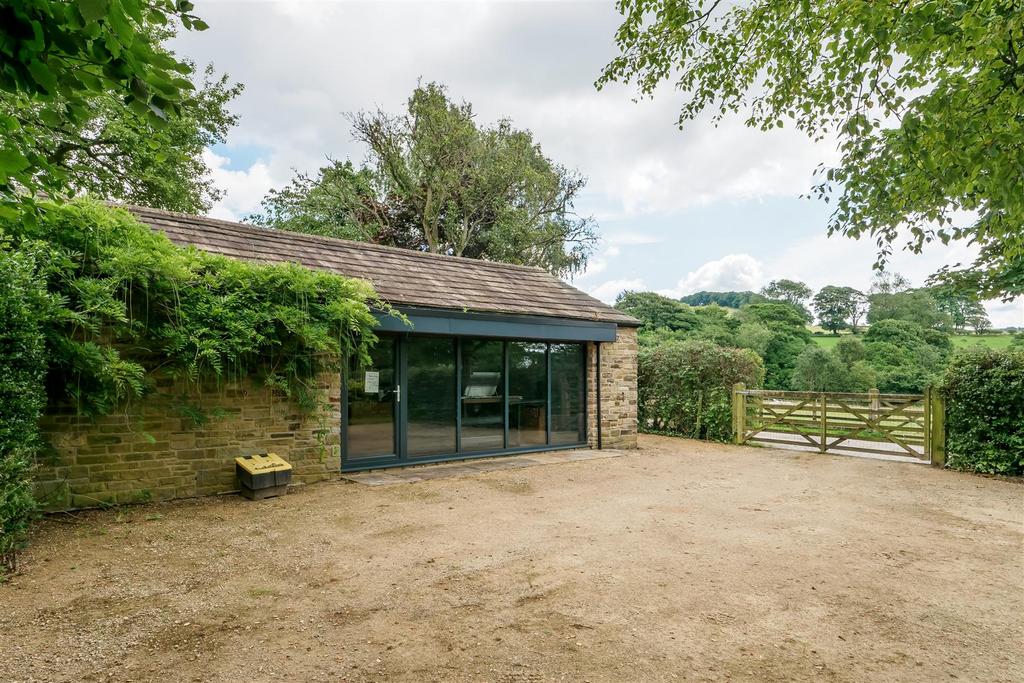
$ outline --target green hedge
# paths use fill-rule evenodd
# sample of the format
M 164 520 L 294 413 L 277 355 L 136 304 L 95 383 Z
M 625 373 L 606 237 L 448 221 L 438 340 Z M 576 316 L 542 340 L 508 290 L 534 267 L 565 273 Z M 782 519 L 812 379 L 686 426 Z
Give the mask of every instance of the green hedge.
M 23 540 L 35 506 L 31 491 L 31 476 L 34 457 L 39 445 L 37 423 L 44 404 L 45 347 L 40 318 L 51 305 L 44 284 L 37 275 L 34 254 L 27 252 L 13 252 L 0 243 L 0 374 L 0 571 L 14 568 L 15 552 Z
M 735 383 L 742 382 L 751 387 L 762 386 L 765 374 L 764 362 L 752 350 L 725 348 L 703 340 L 668 341 L 653 347 L 641 348 L 638 361 L 638 418 L 640 431 L 678 435 L 699 439 L 726 441 L 731 439 L 731 390 Z
M 941 389 L 946 397 L 947 461 L 952 468 L 986 473 L 1024 475 L 1024 349 L 995 350 L 981 347 L 972 347 L 957 352 L 953 357 L 942 380 Z

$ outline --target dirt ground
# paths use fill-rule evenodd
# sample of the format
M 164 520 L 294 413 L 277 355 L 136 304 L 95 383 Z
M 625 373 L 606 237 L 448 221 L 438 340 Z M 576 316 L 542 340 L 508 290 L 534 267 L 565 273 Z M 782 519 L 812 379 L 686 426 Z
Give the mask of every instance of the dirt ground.
M 338 481 L 301 488 L 282 498 L 257 504 L 230 496 L 52 518 L 40 527 L 16 577 L 0 587 L 0 680 L 29 681 L 551 681 L 782 680 L 1021 681 L 1024 672 L 1024 484 L 938 470 L 916 465 L 647 437 L 627 456 L 380 487 Z

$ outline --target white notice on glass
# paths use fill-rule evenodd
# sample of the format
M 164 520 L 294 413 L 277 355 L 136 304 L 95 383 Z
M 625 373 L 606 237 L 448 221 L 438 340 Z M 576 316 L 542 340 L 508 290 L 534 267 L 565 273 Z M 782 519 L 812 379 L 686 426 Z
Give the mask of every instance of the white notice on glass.
M 364 379 L 364 393 L 378 393 L 379 389 L 379 371 L 366 371 Z

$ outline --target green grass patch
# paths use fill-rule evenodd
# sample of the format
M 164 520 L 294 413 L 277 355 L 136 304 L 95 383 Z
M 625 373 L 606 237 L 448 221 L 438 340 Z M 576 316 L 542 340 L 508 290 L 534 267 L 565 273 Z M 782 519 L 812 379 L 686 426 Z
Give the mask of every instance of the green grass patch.
M 997 335 L 954 335 L 950 337 L 955 348 L 973 347 L 979 345 L 996 350 L 1002 350 L 1008 348 L 1014 337 L 1009 334 L 999 334 Z M 850 335 L 843 334 L 838 336 L 812 336 L 813 340 L 821 347 L 828 350 L 833 348 L 842 339 Z M 861 339 L 863 334 L 858 335 Z
M 846 335 L 840 335 L 836 336 L 812 336 L 813 340 L 821 347 L 827 350 L 830 350 L 836 346 L 839 340 L 843 339 Z M 864 335 L 858 335 L 858 337 L 862 337 Z
M 956 348 L 971 347 L 979 345 L 996 350 L 1003 350 L 1008 348 L 1013 340 L 1013 336 L 1008 334 L 1002 334 L 1000 335 L 957 335 L 951 337 L 953 343 Z

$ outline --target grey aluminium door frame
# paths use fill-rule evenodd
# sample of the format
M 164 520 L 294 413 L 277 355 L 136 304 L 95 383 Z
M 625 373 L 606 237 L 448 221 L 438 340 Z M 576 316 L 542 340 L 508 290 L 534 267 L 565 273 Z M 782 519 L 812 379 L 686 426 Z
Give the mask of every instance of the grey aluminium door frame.
M 547 340 L 527 338 L 502 338 L 503 388 L 503 448 L 486 451 L 463 452 L 462 445 L 462 348 L 464 339 L 477 337 L 442 335 L 426 335 L 453 338 L 454 344 L 456 381 L 455 386 L 455 453 L 411 458 L 407 448 L 408 393 L 408 358 L 405 341 L 410 334 L 395 335 L 381 334 L 379 340 L 390 340 L 395 346 L 395 383 L 398 390 L 398 398 L 394 405 L 394 425 L 395 453 L 388 456 L 364 458 L 351 462 L 347 452 L 348 438 L 348 386 L 350 361 L 346 360 L 342 367 L 340 439 L 341 471 L 350 471 L 515 454 L 587 447 L 588 419 L 587 399 L 588 395 L 588 345 L 582 340 Z M 509 342 L 530 341 L 546 343 L 546 445 L 509 448 Z M 579 344 L 583 351 L 581 362 L 582 401 L 583 437 L 580 441 L 562 444 L 552 444 L 551 411 L 552 390 L 551 347 L 553 343 L 566 343 Z

